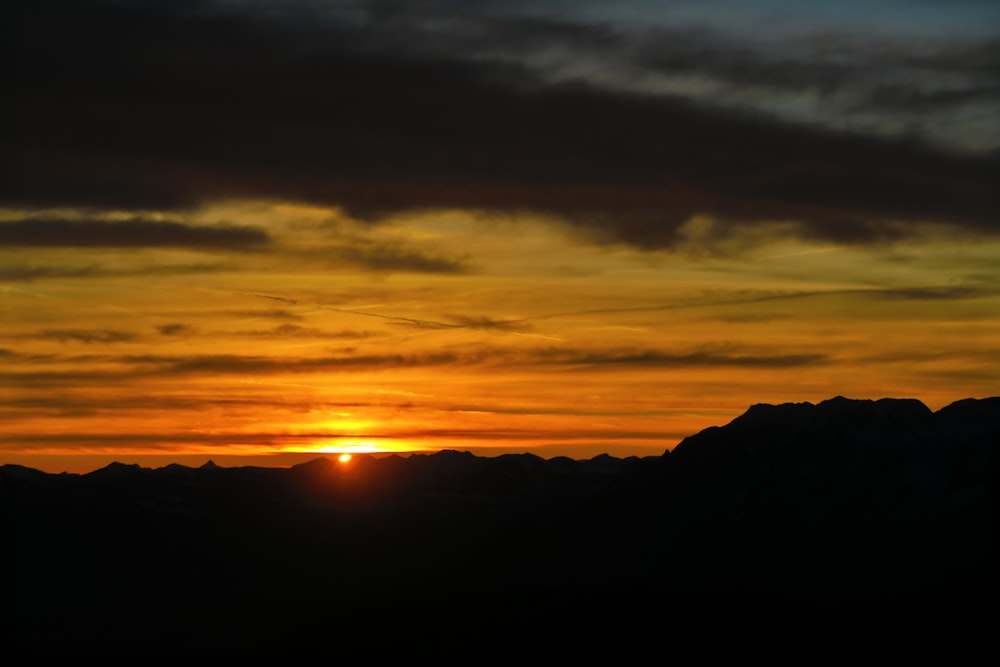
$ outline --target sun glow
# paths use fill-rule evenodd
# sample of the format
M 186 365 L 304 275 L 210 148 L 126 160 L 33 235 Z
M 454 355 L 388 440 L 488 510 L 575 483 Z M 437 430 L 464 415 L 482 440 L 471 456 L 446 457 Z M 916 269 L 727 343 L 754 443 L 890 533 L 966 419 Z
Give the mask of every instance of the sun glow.
M 344 441 L 339 443 L 324 446 L 311 451 L 326 453 L 340 454 L 348 457 L 352 454 L 365 453 L 378 453 L 391 451 L 391 448 L 386 447 L 375 441 Z
M 342 463 L 346 463 L 350 461 L 352 457 L 352 455 L 348 453 L 342 453 L 338 458 L 338 460 Z

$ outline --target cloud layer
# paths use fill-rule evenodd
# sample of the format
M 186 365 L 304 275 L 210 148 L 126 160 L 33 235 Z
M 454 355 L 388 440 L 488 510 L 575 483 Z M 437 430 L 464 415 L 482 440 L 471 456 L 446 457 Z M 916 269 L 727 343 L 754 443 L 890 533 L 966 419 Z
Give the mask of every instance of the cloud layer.
M 589 77 L 554 77 L 532 61 L 516 62 L 499 55 L 473 58 L 468 44 L 453 44 L 457 29 L 445 29 L 436 49 L 425 39 L 411 44 L 400 38 L 418 34 L 399 27 L 409 4 L 375 18 L 373 5 L 361 20 L 330 13 L 321 21 L 296 12 L 198 2 L 90 3 L 30 2 L 21 7 L 14 45 L 17 67 L 9 148 L 13 169 L 0 194 L 10 204 L 29 207 L 88 206 L 109 209 L 188 209 L 219 199 L 258 197 L 340 206 L 355 216 L 372 221 L 402 210 L 458 207 L 555 215 L 584 230 L 594 239 L 652 249 L 676 246 L 693 218 L 705 215 L 717 221 L 711 234 L 724 237 L 747 225 L 790 221 L 796 235 L 845 243 L 881 242 L 922 233 L 922 223 L 937 223 L 963 233 L 997 234 L 999 157 L 996 152 L 969 153 L 934 146 L 915 135 L 895 137 L 790 120 L 752 107 L 710 105 L 700 97 L 598 85 Z M 714 32 L 693 44 L 672 34 L 631 39 L 632 61 L 676 72 L 699 73 L 763 87 L 821 86 L 837 90 L 856 80 L 859 67 L 771 63 L 766 52 L 724 42 Z M 863 104 L 908 104 L 995 94 L 991 84 L 977 79 L 976 87 L 948 91 L 871 86 Z M 267 241 L 250 230 L 171 230 L 199 243 L 232 242 L 237 249 Z M 549 21 L 539 25 L 562 42 L 608 44 L 596 27 Z M 957 67 L 970 71 L 996 50 L 983 46 L 977 60 L 952 50 L 927 59 L 922 69 Z M 478 27 L 508 41 L 512 18 L 478 18 Z M 412 257 L 382 255 L 373 261 L 412 264 Z M 97 235 L 122 236 L 123 230 L 104 228 Z

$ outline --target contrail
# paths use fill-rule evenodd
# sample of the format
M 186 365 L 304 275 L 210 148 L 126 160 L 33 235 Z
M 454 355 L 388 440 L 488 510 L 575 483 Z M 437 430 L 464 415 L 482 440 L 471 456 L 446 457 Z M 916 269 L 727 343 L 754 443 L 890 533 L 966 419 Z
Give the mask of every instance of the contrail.
M 455 324 L 429 320 L 388 315 L 344 308 L 329 306 L 321 306 L 321 309 L 345 313 L 372 317 L 394 321 L 399 321 L 411 324 L 425 328 L 449 329 L 462 328 L 466 328 L 466 325 Z
M 766 256 L 760 259 L 775 259 L 793 257 L 815 254 L 826 253 L 835 251 L 844 250 L 844 246 L 833 246 L 823 248 L 804 250 L 802 251 Z

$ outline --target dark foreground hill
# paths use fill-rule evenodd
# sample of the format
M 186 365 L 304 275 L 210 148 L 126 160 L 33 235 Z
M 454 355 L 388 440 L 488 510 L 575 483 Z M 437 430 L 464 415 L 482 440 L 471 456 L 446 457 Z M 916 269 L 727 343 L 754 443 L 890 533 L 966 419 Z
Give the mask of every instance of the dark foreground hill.
M 886 655 L 945 653 L 952 658 L 995 649 L 993 483 L 1000 432 L 1000 398 L 960 401 L 934 413 L 915 400 L 860 401 L 837 398 L 814 404 L 756 405 L 729 424 L 693 435 L 662 456 L 641 458 L 548 459 L 528 454 L 481 457 L 457 451 L 408 456 L 356 457 L 347 465 L 323 458 L 290 468 L 168 466 L 154 470 L 116 463 L 86 475 L 48 474 L 14 465 L 0 467 L 0 502 L 2 507 L 7 647 L 14 654 L 124 651 L 139 655 L 232 650 L 328 656 L 412 655 L 426 651 L 462 657 L 463 663 L 494 662 L 520 652 L 593 653 L 818 650 L 829 653 L 884 651 Z

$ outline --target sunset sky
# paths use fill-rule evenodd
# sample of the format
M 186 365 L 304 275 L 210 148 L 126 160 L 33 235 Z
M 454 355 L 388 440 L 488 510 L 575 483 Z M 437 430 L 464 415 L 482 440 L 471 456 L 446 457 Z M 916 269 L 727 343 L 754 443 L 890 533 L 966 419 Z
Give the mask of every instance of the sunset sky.
M 1000 5 L 993 0 L 695 1 L 490 1 L 11 0 L 3 8 L 8 75 L 0 204 L 0 462 L 83 473 L 111 462 L 284 465 L 328 452 L 459 449 L 575 456 L 660 454 L 706 426 L 725 424 L 755 403 L 894 397 L 918 398 L 934 410 L 961 398 L 1000 395 Z

